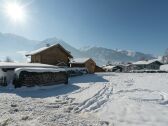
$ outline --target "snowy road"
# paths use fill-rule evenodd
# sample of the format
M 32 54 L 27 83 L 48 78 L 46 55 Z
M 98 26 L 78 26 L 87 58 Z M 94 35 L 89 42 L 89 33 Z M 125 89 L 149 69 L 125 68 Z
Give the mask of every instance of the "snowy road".
M 162 73 L 137 73 L 98 73 L 100 74 L 88 75 L 71 78 L 68 86 L 64 85 L 52 87 L 44 88 L 37 88 L 29 89 L 25 88 L 14 90 L 15 89 L 0 88 L 0 125 L 10 125 L 12 126 L 17 125 L 28 126 L 32 125 L 37 126 L 47 126 L 78 125 L 84 126 L 91 125 L 97 125 L 124 126 L 168 126 L 168 74 Z

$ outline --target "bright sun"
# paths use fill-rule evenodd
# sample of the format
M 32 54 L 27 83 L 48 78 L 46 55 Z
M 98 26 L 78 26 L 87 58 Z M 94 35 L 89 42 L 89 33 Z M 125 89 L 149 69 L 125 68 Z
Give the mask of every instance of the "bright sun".
M 17 22 L 23 22 L 25 19 L 25 15 L 26 17 L 25 12 L 24 6 L 23 6 L 18 3 L 7 3 L 5 6 L 5 11 L 7 15 L 12 21 Z

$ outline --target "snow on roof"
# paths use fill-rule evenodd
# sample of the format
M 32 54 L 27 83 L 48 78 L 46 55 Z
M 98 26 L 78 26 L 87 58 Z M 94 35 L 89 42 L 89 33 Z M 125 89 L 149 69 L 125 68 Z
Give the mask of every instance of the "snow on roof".
M 59 44 L 55 44 L 53 45 L 52 45 L 48 47 L 43 47 L 36 50 L 30 52 L 25 55 L 28 56 L 29 56 L 37 54 L 46 50 L 50 48 L 55 46 L 59 46 L 62 47 L 63 51 L 64 50 L 71 58 L 72 56 L 69 51 L 68 51 L 65 49 Z
M 159 70 L 168 71 L 168 64 L 164 64 L 166 65 L 161 65 L 160 68 L 161 69 Z
M 151 59 L 153 60 L 143 61 L 138 61 L 131 64 L 138 65 L 145 65 L 150 64 L 157 61 L 160 62 L 158 59 Z
M 76 58 L 74 59 L 73 59 L 69 62 L 72 63 L 84 63 L 90 59 L 91 58 Z
M 58 68 L 58 66 L 49 65 L 45 64 L 35 63 L 22 63 L 8 62 L 0 62 L 0 68 L 12 68 L 25 67 L 37 67 L 50 68 Z
M 33 55 L 39 53 L 49 48 L 49 47 L 43 47 L 33 51 L 32 51 L 26 54 L 26 55 Z M 51 46 L 50 46 L 51 47 Z
M 65 69 L 61 68 L 42 68 L 38 67 L 40 68 L 36 67 L 37 68 L 29 67 L 24 67 L 22 68 L 16 68 L 15 71 L 16 75 L 19 76 L 20 72 L 24 71 L 31 72 L 39 72 L 37 73 L 46 72 L 54 72 L 67 71 Z
M 115 67 L 117 66 L 107 65 L 109 66 L 104 66 L 103 69 L 105 69 L 109 70 L 114 68 Z

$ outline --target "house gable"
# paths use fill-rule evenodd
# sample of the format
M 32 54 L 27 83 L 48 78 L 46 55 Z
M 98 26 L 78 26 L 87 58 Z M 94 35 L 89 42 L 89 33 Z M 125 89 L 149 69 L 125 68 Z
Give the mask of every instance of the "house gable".
M 40 49 L 36 51 L 34 51 L 29 54 L 27 54 L 27 56 L 31 56 L 31 62 L 34 63 L 40 63 L 54 65 L 68 66 L 69 65 L 69 61 L 71 57 L 72 59 L 72 55 L 59 44 L 58 44 L 45 48 Z

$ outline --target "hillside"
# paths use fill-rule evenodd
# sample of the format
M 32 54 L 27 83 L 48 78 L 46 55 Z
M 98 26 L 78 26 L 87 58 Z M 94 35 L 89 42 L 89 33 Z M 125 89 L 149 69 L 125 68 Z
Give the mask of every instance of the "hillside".
M 12 58 L 13 60 L 22 61 L 26 59 L 23 56 L 23 54 L 27 51 L 31 50 L 35 44 L 36 45 L 38 42 L 39 41 L 31 40 L 30 40 L 21 36 L 16 35 L 12 34 L 5 33 L 4 35 L 4 33 L 0 33 L 0 44 L 1 42 L 0 51 L 0 59 L 2 60 L 6 58 L 8 56 Z

